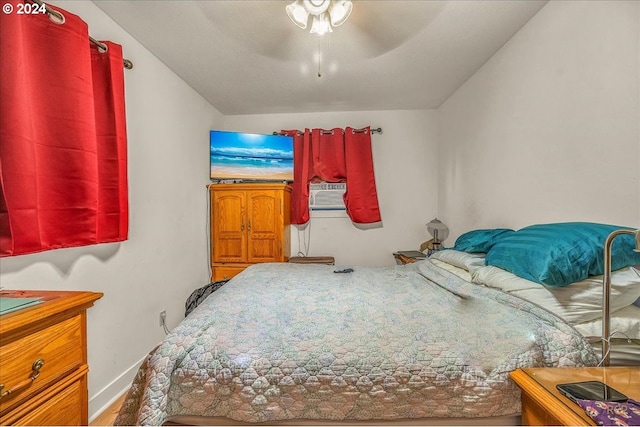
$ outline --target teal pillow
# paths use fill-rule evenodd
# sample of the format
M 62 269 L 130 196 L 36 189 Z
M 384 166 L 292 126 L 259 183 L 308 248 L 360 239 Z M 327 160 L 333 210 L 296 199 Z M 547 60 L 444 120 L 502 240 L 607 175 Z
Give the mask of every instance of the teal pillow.
M 501 238 L 515 232 L 514 230 L 502 228 L 497 228 L 495 229 L 479 229 L 470 231 L 459 236 L 454 245 L 453 249 L 460 251 L 471 253 L 487 253 L 495 243 Z
M 608 235 L 615 230 L 626 227 L 611 225 L 581 222 L 542 224 L 523 228 L 497 241 L 487 254 L 485 264 L 499 267 L 525 279 L 553 287 L 565 286 L 584 279 L 591 275 L 602 275 L 604 270 L 604 244 Z M 640 253 L 634 252 L 635 241 L 632 235 L 620 235 L 612 243 L 612 271 L 640 263 Z

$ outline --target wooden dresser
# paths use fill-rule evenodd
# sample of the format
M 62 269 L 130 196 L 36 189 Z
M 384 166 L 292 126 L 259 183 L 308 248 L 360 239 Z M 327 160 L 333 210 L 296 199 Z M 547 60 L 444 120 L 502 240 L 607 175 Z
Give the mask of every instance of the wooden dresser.
M 0 425 L 88 425 L 88 417 L 86 310 L 102 297 L 102 293 L 72 291 L 24 291 L 6 290 L 0 292 L 0 297 L 42 297 L 43 303 L 6 314 L 0 316 L 0 397 Z
M 285 184 L 261 184 L 213 184 L 209 186 L 211 206 L 211 262 L 213 282 L 231 278 L 252 264 L 264 262 L 288 262 L 290 252 L 290 200 L 291 188 Z

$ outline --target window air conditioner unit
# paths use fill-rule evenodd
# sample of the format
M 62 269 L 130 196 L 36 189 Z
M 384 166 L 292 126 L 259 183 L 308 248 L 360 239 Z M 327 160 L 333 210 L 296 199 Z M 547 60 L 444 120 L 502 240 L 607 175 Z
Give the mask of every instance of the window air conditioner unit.
M 346 191 L 346 183 L 324 183 L 310 183 L 309 190 L 310 190 L 309 201 L 310 210 L 346 210 L 343 199 L 343 195 Z

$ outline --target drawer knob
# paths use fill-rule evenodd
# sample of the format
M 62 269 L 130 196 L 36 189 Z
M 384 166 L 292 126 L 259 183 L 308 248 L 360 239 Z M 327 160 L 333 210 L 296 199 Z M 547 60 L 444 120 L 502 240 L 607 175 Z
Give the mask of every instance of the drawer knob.
M 0 399 L 26 387 L 36 380 L 40 374 L 40 370 L 43 366 L 45 362 L 44 359 L 38 359 L 33 362 L 32 366 L 32 370 L 31 374 L 28 379 L 25 380 L 18 384 L 14 387 L 3 392 L 4 384 L 0 384 Z

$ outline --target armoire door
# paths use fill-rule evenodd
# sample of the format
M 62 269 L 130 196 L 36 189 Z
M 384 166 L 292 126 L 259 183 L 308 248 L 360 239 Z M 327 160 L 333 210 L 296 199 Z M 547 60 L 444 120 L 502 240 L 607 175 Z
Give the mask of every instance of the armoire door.
M 246 262 L 246 233 L 247 227 L 245 195 L 246 191 L 222 191 L 213 193 L 212 204 L 212 214 L 213 220 L 211 225 L 212 229 L 211 238 L 212 257 L 214 262 Z
M 270 190 L 253 190 L 247 193 L 247 232 L 248 236 L 247 251 L 247 260 L 252 263 L 265 262 L 274 262 L 281 261 L 283 224 L 283 218 L 282 211 L 283 207 L 282 198 L 282 191 Z

